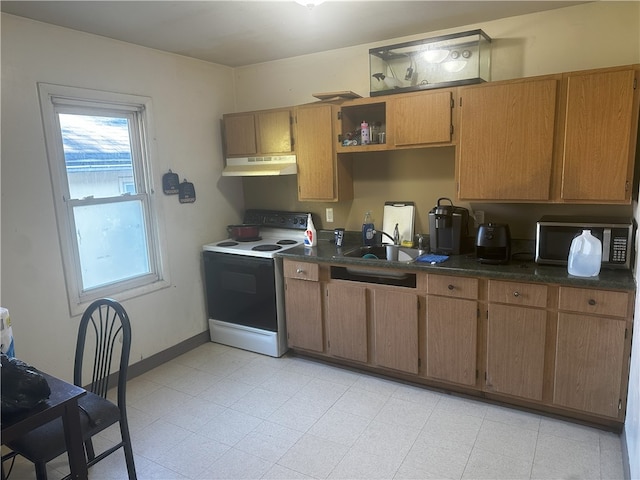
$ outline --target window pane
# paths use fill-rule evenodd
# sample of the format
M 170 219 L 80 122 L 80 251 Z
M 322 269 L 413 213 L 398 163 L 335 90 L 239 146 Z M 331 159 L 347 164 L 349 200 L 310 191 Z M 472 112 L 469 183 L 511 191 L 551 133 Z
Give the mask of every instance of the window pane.
M 150 273 L 150 269 L 142 201 L 135 200 L 108 204 L 73 207 L 81 267 L 83 290 L 132 278 Z
M 73 114 L 64 114 L 59 115 L 70 197 L 74 199 L 79 199 L 92 196 L 98 198 L 118 196 L 125 193 L 136 193 L 132 160 L 128 118 Z

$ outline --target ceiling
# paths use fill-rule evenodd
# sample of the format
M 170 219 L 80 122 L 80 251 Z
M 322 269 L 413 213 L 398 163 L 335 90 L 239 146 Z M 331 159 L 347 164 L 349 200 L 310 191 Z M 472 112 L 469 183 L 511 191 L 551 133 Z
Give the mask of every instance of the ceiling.
M 381 42 L 400 37 L 480 23 L 507 17 L 560 8 L 586 2 L 580 1 L 480 1 L 380 1 L 328 1 L 311 9 L 289 0 L 273 1 L 218 1 L 1 1 L 0 8 L 3 12 L 139 45 L 233 67 L 237 67 L 362 44 Z

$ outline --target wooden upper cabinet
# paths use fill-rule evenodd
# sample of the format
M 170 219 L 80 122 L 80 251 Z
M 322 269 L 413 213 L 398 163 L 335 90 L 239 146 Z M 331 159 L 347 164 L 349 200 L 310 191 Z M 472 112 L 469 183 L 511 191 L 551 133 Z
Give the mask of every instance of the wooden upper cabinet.
M 346 160 L 338 160 L 334 147 L 333 136 L 333 125 L 332 121 L 337 112 L 336 108 L 329 104 L 319 105 L 300 106 L 295 109 L 297 142 L 296 151 L 298 170 L 297 178 L 298 184 L 298 200 L 303 201 L 338 201 L 352 198 L 353 192 L 351 173 Z
M 238 156 L 248 156 L 257 154 L 257 146 L 255 122 L 255 118 L 253 113 L 248 113 L 244 114 L 228 114 L 223 116 L 225 144 L 227 157 Z
M 227 157 L 235 157 L 263 155 L 291 154 L 293 150 L 291 109 L 276 109 L 264 111 L 223 115 L 225 144 Z
M 621 69 L 608 69 L 567 74 L 565 125 L 561 156 L 562 174 L 560 197 L 562 201 L 614 203 L 630 204 L 638 121 L 638 94 L 635 88 L 637 75 L 632 66 Z
M 393 133 L 390 137 L 396 147 L 414 147 L 422 145 L 441 143 L 450 143 L 452 139 L 452 120 L 453 98 L 452 91 L 446 90 L 442 91 L 438 90 L 433 92 L 423 92 L 412 94 L 396 95 L 387 101 Z
M 460 110 L 458 146 L 456 151 L 457 167 L 458 197 L 463 200 L 544 201 L 550 198 L 558 76 L 549 76 L 523 80 L 498 82 L 460 88 Z
M 263 154 L 270 154 L 291 153 L 293 149 L 292 140 L 292 125 L 291 110 L 279 110 L 258 112 L 256 115 L 256 123 L 259 152 Z

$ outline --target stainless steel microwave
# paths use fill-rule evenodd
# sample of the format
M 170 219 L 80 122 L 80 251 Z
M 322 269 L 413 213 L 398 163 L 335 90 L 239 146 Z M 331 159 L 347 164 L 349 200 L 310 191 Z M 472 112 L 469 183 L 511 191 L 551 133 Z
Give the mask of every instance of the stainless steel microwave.
M 602 267 L 611 268 L 630 269 L 632 265 L 634 228 L 634 222 L 632 218 L 618 217 L 586 217 L 564 216 L 544 216 L 537 222 L 536 243 L 536 262 L 541 264 L 566 265 L 572 240 L 584 230 L 590 230 L 593 235 L 601 240 L 603 249 L 602 256 Z

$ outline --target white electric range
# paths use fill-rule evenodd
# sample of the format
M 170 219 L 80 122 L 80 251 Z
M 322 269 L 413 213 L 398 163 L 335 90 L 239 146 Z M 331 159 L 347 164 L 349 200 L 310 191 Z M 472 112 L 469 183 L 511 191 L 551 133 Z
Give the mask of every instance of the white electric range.
M 276 254 L 303 244 L 308 213 L 261 210 L 246 210 L 243 221 L 244 225 L 260 225 L 260 237 L 249 241 L 226 239 L 203 246 L 203 255 L 206 293 L 211 341 L 276 357 L 285 353 L 287 349 L 284 300 L 284 287 L 282 267 L 282 260 Z

